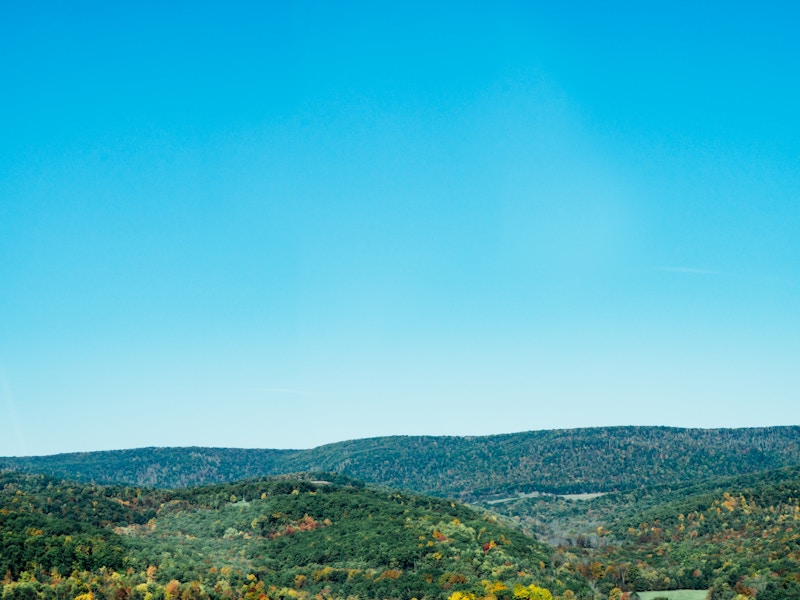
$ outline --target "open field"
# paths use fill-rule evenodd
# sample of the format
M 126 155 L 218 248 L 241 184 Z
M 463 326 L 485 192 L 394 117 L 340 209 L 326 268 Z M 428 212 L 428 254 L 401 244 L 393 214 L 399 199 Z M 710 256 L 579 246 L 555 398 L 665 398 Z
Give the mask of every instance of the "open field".
M 665 597 L 671 600 L 705 600 L 708 592 L 707 590 L 675 590 L 671 591 L 663 591 L 639 592 L 638 594 L 641 600 L 653 600 L 658 597 Z
M 576 501 L 590 500 L 605 495 L 607 492 L 580 493 L 572 494 L 553 494 L 542 492 L 533 492 L 529 493 L 519 493 L 513 496 L 509 497 L 484 501 L 488 505 L 492 505 L 505 503 L 526 498 L 551 497 L 558 497 L 570 500 L 578 500 Z
M 559 494 L 558 496 L 565 499 L 581 501 L 586 500 L 590 500 L 605 495 L 605 492 L 597 492 L 593 493 L 567 494 Z

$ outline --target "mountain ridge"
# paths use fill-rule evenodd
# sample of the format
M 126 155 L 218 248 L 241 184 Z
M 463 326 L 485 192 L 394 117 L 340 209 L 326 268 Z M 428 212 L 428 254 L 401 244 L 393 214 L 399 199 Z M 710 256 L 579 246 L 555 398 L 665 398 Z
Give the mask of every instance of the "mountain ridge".
M 326 471 L 340 473 L 372 483 L 466 500 L 526 492 L 573 493 L 612 491 L 719 476 L 744 474 L 800 464 L 800 426 L 707 429 L 652 426 L 618 426 L 573 429 L 541 430 L 485 436 L 387 436 L 341 441 L 305 450 L 186 447 L 160 447 L 60 454 L 45 456 L 0 458 L 0 468 L 51 474 L 84 481 L 165 487 L 184 487 L 304 471 Z

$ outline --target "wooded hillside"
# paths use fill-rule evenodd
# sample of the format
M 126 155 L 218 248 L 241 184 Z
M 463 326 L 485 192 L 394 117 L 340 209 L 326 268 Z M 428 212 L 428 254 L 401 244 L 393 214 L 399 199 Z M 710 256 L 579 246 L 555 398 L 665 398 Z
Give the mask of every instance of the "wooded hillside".
M 118 600 L 264 600 L 268 598 L 479 598 L 530 594 L 585 595 L 589 588 L 581 576 L 557 572 L 551 565 L 552 549 L 500 523 L 498 518 L 448 500 L 365 488 L 340 476 L 319 475 L 256 480 L 198 488 L 163 490 L 82 485 L 33 474 L 0 473 L 0 573 L 4 573 L 3 600 L 113 599 Z
M 0 458 L 0 468 L 13 468 L 87 481 L 173 487 L 218 483 L 252 477 L 304 471 L 336 472 L 397 488 L 469 500 L 527 492 L 577 493 L 634 489 L 638 487 L 686 482 L 717 476 L 746 474 L 800 463 L 800 427 L 729 429 L 686 429 L 655 427 L 611 427 L 582 429 L 537 431 L 481 437 L 399 436 L 348 441 L 306 450 L 257 450 L 202 448 L 153 448 L 21 458 Z

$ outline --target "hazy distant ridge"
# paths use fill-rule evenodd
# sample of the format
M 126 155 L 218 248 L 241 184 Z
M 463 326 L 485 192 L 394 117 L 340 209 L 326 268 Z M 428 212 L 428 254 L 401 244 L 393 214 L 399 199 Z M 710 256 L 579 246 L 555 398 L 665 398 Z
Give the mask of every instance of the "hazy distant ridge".
M 688 429 L 657 427 L 616 427 L 538 431 L 478 437 L 397 436 L 346 441 L 306 450 L 234 449 L 215 448 L 158 448 L 65 454 L 41 457 L 0 458 L 0 468 L 12 468 L 98 482 L 173 487 L 232 481 L 250 477 L 302 471 L 334 471 L 375 483 L 443 495 L 467 498 L 525 491 L 539 491 L 564 493 L 629 489 L 645 485 L 686 482 L 712 476 L 744 474 L 800 464 L 800 426 L 730 429 Z

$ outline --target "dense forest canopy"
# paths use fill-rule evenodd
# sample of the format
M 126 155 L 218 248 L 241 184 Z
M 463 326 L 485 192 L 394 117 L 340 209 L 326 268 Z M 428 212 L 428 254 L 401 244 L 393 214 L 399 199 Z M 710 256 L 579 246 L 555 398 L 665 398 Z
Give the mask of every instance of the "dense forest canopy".
M 584 575 L 605 592 L 616 587 L 626 590 L 711 589 L 710 599 L 753 598 L 774 600 L 800 597 L 800 466 L 736 477 L 725 477 L 677 486 L 659 486 L 609 494 L 585 502 L 552 496 L 527 497 L 490 505 L 492 509 L 513 519 L 529 532 L 557 549 L 553 559 L 564 568 Z
M 746 474 L 800 463 L 800 427 L 725 429 L 687 429 L 656 427 L 612 427 L 565 430 L 552 430 L 480 437 L 399 436 L 348 441 L 306 450 L 279 450 L 196 448 L 153 448 L 18 458 L 0 458 L 0 467 L 44 473 L 84 481 L 165 487 L 176 487 L 233 481 L 251 477 L 308 471 L 336 472 L 395 488 L 469 500 L 527 492 L 574 493 L 626 490 L 644 486 L 688 482 L 716 476 Z
M 491 506 L 511 520 L 447 500 L 372 488 L 340 474 L 292 475 L 176 490 L 84 484 L 16 472 L 0 472 L 0 570 L 3 574 L 2 600 L 93 600 L 264 600 L 268 598 L 428 598 L 507 600 L 514 598 L 611 598 L 649 590 L 706 589 L 711 600 L 771 600 L 800 598 L 800 466 L 756 474 L 609 494 L 585 502 L 553 496 L 523 497 Z M 523 535 L 520 528 L 548 539 L 549 545 Z
M 529 433 L 481 438 L 376 438 L 335 444 L 307 451 L 176 448 L 129 450 L 1 460 L 0 476 L 0 600 L 220 600 L 416 598 L 471 600 L 634 598 L 638 592 L 692 590 L 713 600 L 800 599 L 800 465 L 771 469 L 776 464 L 797 465 L 798 428 L 699 430 L 629 427 Z M 281 472 L 298 465 L 333 465 L 332 471 Z M 236 482 L 219 482 L 243 472 L 250 477 Z M 465 505 L 445 497 L 468 499 L 481 508 Z M 372 483 L 351 477 L 365 472 Z M 404 491 L 417 487 L 434 495 Z M 576 497 L 572 492 L 605 492 Z M 264 469 L 281 473 L 258 477 Z
M 568 598 L 587 593 L 589 589 L 583 577 L 552 567 L 552 549 L 501 523 L 496 516 L 448 500 L 373 489 L 342 477 L 321 475 L 250 480 L 238 483 L 174 490 L 83 485 L 42 476 L 7 472 L 0 475 L 0 573 L 4 574 L 3 600 L 90 597 L 143 600 L 253 600 L 269 598 L 429 598 L 506 596 L 544 592 Z

